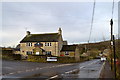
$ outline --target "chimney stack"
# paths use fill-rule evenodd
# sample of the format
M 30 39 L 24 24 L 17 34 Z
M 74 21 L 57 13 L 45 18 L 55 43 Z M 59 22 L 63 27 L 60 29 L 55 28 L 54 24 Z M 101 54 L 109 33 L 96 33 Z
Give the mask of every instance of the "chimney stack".
M 62 35 L 62 31 L 61 28 L 59 28 L 58 33 L 58 34 Z
M 27 31 L 26 34 L 29 35 L 30 35 L 30 31 Z

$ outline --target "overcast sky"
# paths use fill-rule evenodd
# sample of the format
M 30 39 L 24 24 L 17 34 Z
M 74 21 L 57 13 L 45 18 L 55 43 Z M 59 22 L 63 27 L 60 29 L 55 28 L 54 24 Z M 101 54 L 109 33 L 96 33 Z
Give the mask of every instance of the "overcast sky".
M 63 32 L 63 39 L 68 41 L 68 43 L 84 43 L 88 41 L 90 31 L 90 27 L 92 15 L 93 6 L 93 2 L 6 2 L 2 3 L 2 34 L 0 34 L 0 39 L 2 39 L 2 44 L 0 44 L 0 46 L 14 46 L 18 44 L 23 38 L 26 34 L 26 30 L 28 30 L 33 34 L 39 33 L 43 33 L 58 32 L 58 28 L 61 27 Z M 91 39 L 90 42 L 95 41 L 103 41 L 103 37 L 105 37 L 106 40 L 110 39 L 110 22 L 112 11 L 112 2 L 96 2 L 96 6 L 95 10 L 94 21 Z M 118 5 L 116 1 L 114 8 L 114 33 L 117 34 L 118 30 L 117 26 L 118 20 Z

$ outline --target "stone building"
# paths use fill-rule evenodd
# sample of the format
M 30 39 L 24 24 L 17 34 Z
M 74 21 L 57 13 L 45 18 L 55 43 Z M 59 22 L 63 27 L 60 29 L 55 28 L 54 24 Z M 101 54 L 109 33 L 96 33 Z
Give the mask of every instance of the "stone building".
M 75 57 L 75 59 L 79 61 L 80 57 L 80 49 L 78 45 L 63 45 L 61 52 L 61 56 L 70 57 Z
M 32 55 L 30 54 L 35 55 L 47 55 L 60 56 L 60 52 L 62 48 L 63 44 L 62 31 L 60 27 L 57 33 L 52 33 L 38 34 L 32 34 L 28 31 L 27 30 L 27 34 L 20 42 L 20 52 L 23 56 Z

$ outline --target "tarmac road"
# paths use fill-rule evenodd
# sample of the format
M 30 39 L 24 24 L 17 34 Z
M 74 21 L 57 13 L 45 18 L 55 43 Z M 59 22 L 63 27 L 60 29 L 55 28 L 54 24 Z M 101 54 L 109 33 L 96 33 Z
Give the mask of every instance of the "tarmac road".
M 61 78 L 63 80 L 67 78 L 99 78 L 102 67 L 104 63 L 99 60 L 101 59 L 96 59 L 94 60 L 87 61 L 80 63 L 70 63 L 66 64 L 54 63 L 40 63 L 34 62 L 18 61 L 13 61 L 3 60 L 2 63 L 2 72 L 1 77 L 5 79 L 5 78 L 10 80 L 10 77 L 13 80 L 14 77 L 14 79 L 17 78 L 35 78 L 48 80 L 57 78 Z

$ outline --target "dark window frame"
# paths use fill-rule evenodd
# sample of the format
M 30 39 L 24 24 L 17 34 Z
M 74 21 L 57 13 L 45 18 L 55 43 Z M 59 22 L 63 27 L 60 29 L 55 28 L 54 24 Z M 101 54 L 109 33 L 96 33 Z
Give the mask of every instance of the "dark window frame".
M 32 55 L 32 51 L 26 51 L 27 56 L 28 55 Z

